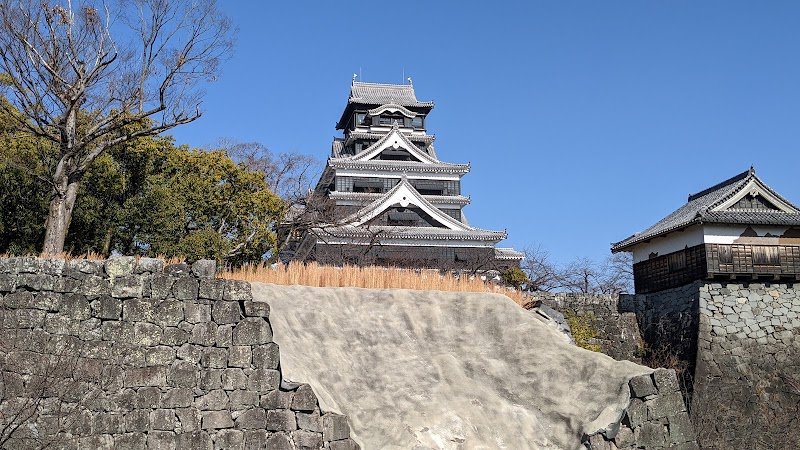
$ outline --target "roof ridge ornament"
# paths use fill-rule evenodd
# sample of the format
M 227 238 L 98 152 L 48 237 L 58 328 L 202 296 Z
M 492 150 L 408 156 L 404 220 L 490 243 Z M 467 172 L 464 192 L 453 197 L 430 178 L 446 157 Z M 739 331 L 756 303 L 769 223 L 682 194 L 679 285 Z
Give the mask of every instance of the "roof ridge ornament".
M 408 77 L 407 79 L 409 83 L 409 85 L 413 87 L 413 82 L 411 77 Z
M 352 79 L 351 86 L 353 86 L 354 85 L 356 81 L 357 75 L 358 74 L 354 73 Z

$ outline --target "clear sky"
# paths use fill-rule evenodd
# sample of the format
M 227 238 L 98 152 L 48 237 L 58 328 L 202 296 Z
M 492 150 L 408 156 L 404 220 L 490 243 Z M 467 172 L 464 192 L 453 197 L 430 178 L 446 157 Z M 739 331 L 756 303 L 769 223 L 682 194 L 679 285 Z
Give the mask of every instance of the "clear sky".
M 473 200 L 464 210 L 471 225 L 487 229 L 507 229 L 509 237 L 501 246 L 542 245 L 560 263 L 583 256 L 599 259 L 609 254 L 609 245 L 647 227 L 684 203 L 689 195 L 755 166 L 758 175 L 791 201 L 800 202 L 800 1 L 520 1 L 286 2 L 223 0 L 220 6 L 239 26 L 237 51 L 227 63 L 219 80 L 208 86 L 202 119 L 172 131 L 178 142 L 206 148 L 222 138 L 261 142 L 275 152 L 292 151 L 327 159 L 337 120 L 346 104 L 353 73 L 365 82 L 399 83 L 412 76 L 418 99 L 437 102 L 427 122 L 428 132 L 436 135 L 437 156 L 446 162 L 472 163 L 472 172 L 463 177 L 462 192 Z

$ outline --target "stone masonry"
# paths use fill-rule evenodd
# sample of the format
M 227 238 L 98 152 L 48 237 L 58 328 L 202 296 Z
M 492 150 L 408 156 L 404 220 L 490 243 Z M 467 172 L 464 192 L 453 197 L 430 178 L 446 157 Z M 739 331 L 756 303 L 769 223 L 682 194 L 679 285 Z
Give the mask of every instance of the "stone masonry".
M 631 394 L 631 402 L 622 415 L 621 419 L 603 430 L 589 436 L 584 436 L 584 445 L 587 450 L 636 450 L 640 449 L 655 450 L 666 449 L 689 450 L 698 450 L 699 446 L 696 441 L 694 431 L 686 409 L 674 370 L 664 369 L 656 369 L 653 373 L 632 378 L 629 382 Z
M 350 439 L 347 417 L 320 411 L 316 397 L 310 386 L 282 380 L 278 347 L 272 340 L 268 304 L 253 302 L 249 283 L 215 278 L 216 267 L 213 261 L 168 265 L 159 259 L 120 257 L 105 261 L 22 258 L 0 258 L 0 448 L 50 448 L 185 449 L 312 449 L 353 450 L 359 447 Z
M 540 303 L 563 313 L 569 310 L 591 321 L 592 327 L 599 333 L 594 342 L 602 347 L 602 352 L 618 360 L 628 360 L 641 363 L 642 342 L 639 328 L 634 310 L 633 296 L 627 295 L 559 293 L 543 292 L 531 292 L 530 307 Z

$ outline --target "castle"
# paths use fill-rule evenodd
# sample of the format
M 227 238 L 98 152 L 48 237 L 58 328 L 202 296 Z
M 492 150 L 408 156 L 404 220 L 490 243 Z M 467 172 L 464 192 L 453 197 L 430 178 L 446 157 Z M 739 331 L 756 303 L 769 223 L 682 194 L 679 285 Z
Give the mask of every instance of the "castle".
M 450 163 L 439 160 L 433 144 L 436 137 L 427 133 L 426 120 L 434 106 L 433 101 L 418 101 L 412 83 L 400 85 L 357 82 L 354 76 L 347 103 L 335 129 L 343 131 L 343 137 L 334 139 L 330 156 L 320 178 L 303 211 L 294 213 L 290 220 L 304 214 L 308 226 L 291 229 L 285 223 L 282 232 L 290 243 L 282 260 L 317 261 L 323 264 L 381 265 L 402 267 L 476 271 L 499 270 L 519 266 L 523 254 L 513 249 L 495 247 L 508 236 L 505 231 L 486 230 L 474 227 L 467 222 L 462 209 L 471 202 L 461 191 L 461 178 L 471 169 L 469 164 Z

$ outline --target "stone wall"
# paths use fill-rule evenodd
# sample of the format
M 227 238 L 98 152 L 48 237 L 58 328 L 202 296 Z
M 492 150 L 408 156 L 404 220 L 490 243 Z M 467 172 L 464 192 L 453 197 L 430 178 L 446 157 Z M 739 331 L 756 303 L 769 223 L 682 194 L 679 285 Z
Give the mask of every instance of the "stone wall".
M 585 448 L 589 450 L 635 450 L 639 449 L 656 450 L 664 449 L 693 450 L 699 449 L 691 423 L 681 393 L 675 371 L 666 369 L 656 369 L 653 373 L 632 378 L 629 382 L 631 394 L 631 403 L 625 410 L 620 420 L 612 424 L 607 428 L 583 439 Z
M 273 342 L 267 303 L 253 302 L 249 283 L 214 278 L 216 266 L 211 261 L 166 266 L 158 259 L 123 257 L 102 261 L 25 258 L 0 258 L 0 448 L 67 448 L 238 449 L 249 448 L 354 450 L 359 447 L 350 439 L 347 417 L 320 411 L 317 399 L 310 386 L 282 380 L 278 346 Z
M 800 294 L 795 285 L 783 284 L 703 283 L 698 286 L 699 304 L 699 346 L 692 404 L 692 414 L 705 448 L 800 448 Z
M 640 363 L 642 354 L 642 342 L 634 308 L 633 296 L 625 295 L 581 294 L 541 292 L 532 292 L 530 305 L 541 303 L 562 313 L 569 310 L 589 321 L 598 334 L 594 342 L 601 346 L 604 353 L 618 360 L 628 360 Z

